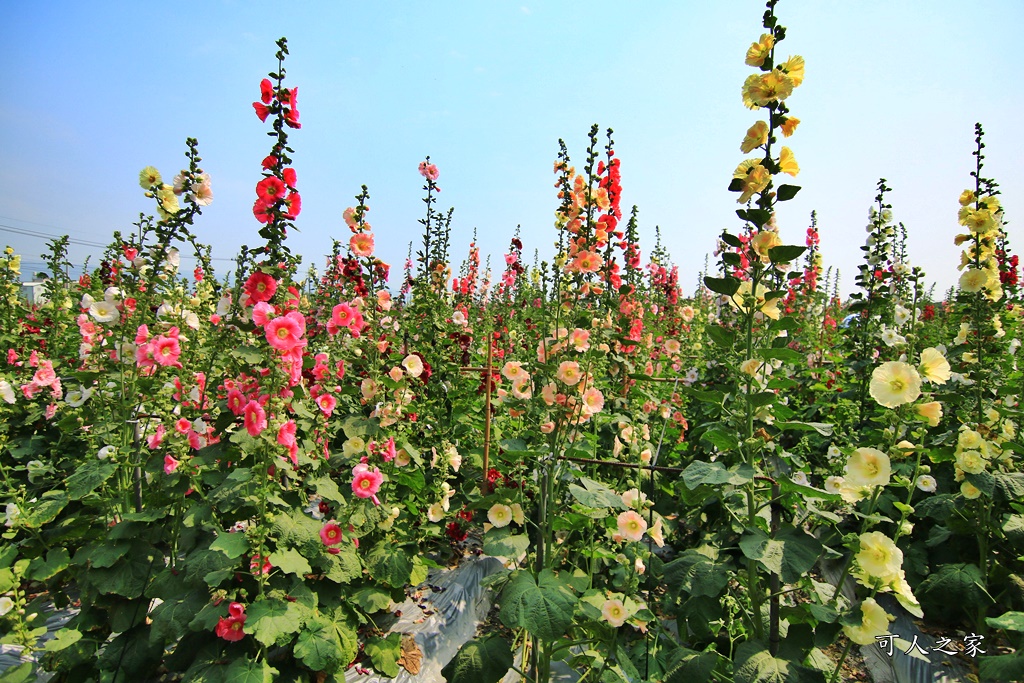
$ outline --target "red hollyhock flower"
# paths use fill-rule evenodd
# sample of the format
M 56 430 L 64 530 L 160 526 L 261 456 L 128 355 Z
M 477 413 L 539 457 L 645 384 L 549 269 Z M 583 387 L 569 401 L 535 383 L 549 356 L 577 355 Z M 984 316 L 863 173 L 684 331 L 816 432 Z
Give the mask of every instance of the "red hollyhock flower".
M 261 99 L 264 104 L 270 104 L 273 94 L 273 83 L 268 79 L 264 78 L 260 83 L 261 95 Z
M 253 102 L 253 106 L 257 115 L 261 122 L 265 122 L 270 112 L 268 107 L 258 102 Z
M 338 524 L 334 522 L 329 522 L 320 530 L 320 536 L 323 543 L 328 546 L 337 545 L 343 542 L 342 530 Z
M 260 199 L 268 205 L 273 205 L 283 197 L 286 191 L 285 185 L 283 181 L 275 176 L 269 176 L 258 182 L 256 187 L 256 191 Z
M 273 296 L 277 288 L 277 281 L 270 275 L 261 271 L 256 271 L 251 274 L 243 288 L 250 304 L 269 301 Z
M 272 155 L 268 155 L 262 162 L 262 167 L 266 170 L 270 170 L 277 166 L 278 160 L 276 156 Z
M 299 193 L 294 191 L 289 193 L 285 199 L 285 204 L 286 208 L 285 217 L 289 219 L 293 219 L 298 216 L 301 211 L 301 197 Z
M 244 409 L 244 420 L 245 426 L 250 436 L 257 437 L 267 426 L 267 419 L 265 410 L 258 402 L 250 400 L 246 405 Z
M 229 616 L 226 618 L 220 618 L 215 630 L 217 636 L 231 642 L 236 642 L 241 640 L 245 635 L 244 630 L 244 625 L 246 618 L 244 605 L 234 602 L 229 605 Z
M 283 169 L 282 173 L 285 184 L 290 188 L 294 189 L 296 184 L 296 178 L 297 180 L 296 172 L 294 168 L 289 167 L 284 169 Z
M 272 216 L 268 210 L 269 208 L 262 200 L 257 199 L 254 204 L 253 211 L 254 215 L 260 223 L 269 223 L 272 218 Z

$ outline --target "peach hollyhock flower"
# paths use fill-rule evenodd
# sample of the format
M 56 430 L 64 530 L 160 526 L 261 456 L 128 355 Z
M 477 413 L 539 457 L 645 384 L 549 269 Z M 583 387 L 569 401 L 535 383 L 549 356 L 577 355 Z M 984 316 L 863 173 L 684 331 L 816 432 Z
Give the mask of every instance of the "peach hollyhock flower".
M 679 312 L 681 317 L 683 321 L 688 323 L 692 321 L 695 315 L 695 310 L 691 305 L 686 305 L 681 308 Z
M 524 373 L 525 374 L 514 381 L 512 387 L 512 393 L 515 398 L 522 400 L 526 400 L 532 397 L 531 379 L 530 376 Z
M 752 126 L 748 130 L 741 144 L 740 148 L 741 152 L 745 154 L 766 143 L 768 139 L 768 126 L 766 122 L 759 120 Z
M 576 328 L 569 334 L 569 344 L 578 352 L 584 352 L 590 348 L 589 340 L 590 332 L 587 330 L 580 328 Z
M 524 375 L 525 372 L 522 368 L 522 363 L 517 361 L 507 361 L 504 365 L 500 373 L 507 379 L 513 382 Z
M 221 638 L 231 642 L 236 642 L 241 640 L 245 637 L 244 626 L 247 616 L 244 611 L 244 605 L 233 601 L 229 606 L 229 616 L 226 618 L 220 618 L 215 630 L 216 635 Z
M 391 379 L 396 382 L 400 381 L 404 375 L 404 372 L 402 368 L 396 366 L 392 367 L 388 374 Z
M 601 391 L 594 386 L 585 392 L 582 397 L 585 412 L 590 415 L 596 414 L 602 410 L 604 406 L 604 397 Z
M 783 146 L 781 150 L 779 164 L 781 172 L 794 176 L 798 175 L 800 169 L 790 148 Z
M 557 388 L 554 383 L 549 383 L 542 388 L 541 395 L 547 406 L 552 406 L 556 403 L 557 397 Z
M 868 532 L 859 536 L 859 550 L 855 556 L 858 568 L 855 572 L 855 576 L 860 583 L 870 588 L 877 583 L 886 586 L 898 579 L 903 560 L 903 553 L 889 537 L 880 532 Z
M 551 420 L 540 425 L 540 429 L 543 434 L 548 434 L 554 431 L 555 425 Z
M 970 293 L 978 292 L 988 285 L 991 276 L 988 271 L 983 270 L 972 267 L 965 271 L 959 279 L 959 284 L 962 291 Z
M 243 411 L 244 415 L 244 424 L 250 436 L 257 437 L 267 426 L 267 419 L 265 411 L 261 405 L 255 400 L 250 400 L 246 405 Z
M 559 380 L 571 386 L 575 385 L 581 380 L 581 374 L 579 364 L 574 361 L 563 361 L 559 366 L 555 376 Z
M 373 498 L 375 504 L 379 504 L 376 495 L 384 479 L 383 474 L 379 469 L 375 467 L 371 469 L 364 463 L 358 463 L 353 469 L 353 477 L 352 488 L 353 492 L 357 497 L 364 498 Z
M 428 509 L 427 514 L 428 521 L 435 523 L 443 520 L 445 512 L 442 502 L 433 503 Z
M 353 235 L 350 240 L 350 248 L 353 254 L 362 257 L 368 257 L 372 255 L 374 250 L 374 240 L 372 234 L 363 232 Z
M 748 66 L 757 67 L 762 66 L 765 60 L 770 54 L 775 42 L 774 34 L 762 34 L 759 41 L 752 43 L 746 54 L 745 62 Z
M 795 117 L 789 116 L 785 120 L 780 127 L 784 137 L 789 137 L 794 133 L 801 120 Z
M 267 342 L 274 348 L 280 351 L 287 352 L 305 343 L 301 338 L 305 331 L 305 317 L 297 311 L 291 311 L 285 315 L 270 320 L 265 327 Z
M 603 264 L 603 258 L 598 254 L 587 250 L 579 252 L 574 260 L 568 264 L 566 269 L 573 272 L 589 273 L 596 272 L 600 269 Z
M 492 506 L 489 510 L 487 514 L 488 519 L 495 528 L 502 528 L 508 526 L 512 520 L 512 510 L 510 506 L 498 503 Z
M 664 547 L 664 537 L 662 525 L 662 520 L 659 516 L 648 532 L 649 536 L 652 540 L 659 548 Z
M 666 354 L 673 355 L 679 354 L 681 350 L 681 346 L 678 340 L 673 339 L 669 339 L 664 342 L 664 350 Z
M 423 363 L 419 356 L 414 354 L 410 354 L 402 361 L 402 365 L 412 378 L 418 378 L 422 373 L 424 368 Z
M 640 514 L 633 510 L 629 510 L 619 514 L 617 518 L 617 526 L 619 534 L 626 540 L 639 542 L 647 529 L 647 523 Z
M 850 640 L 860 645 L 872 645 L 876 643 L 876 637 L 888 634 L 888 625 L 893 618 L 872 598 L 867 598 L 860 604 L 860 609 L 862 620 L 860 625 L 856 626 L 843 625 L 843 630 Z
M 866 487 L 887 485 L 890 479 L 891 469 L 890 458 L 884 453 L 876 449 L 867 447 L 861 447 L 853 451 L 846 466 L 846 481 L 849 485 Z
M 244 285 L 243 290 L 246 298 L 243 303 L 248 306 L 260 302 L 268 302 L 273 296 L 277 288 L 277 281 L 270 275 L 261 271 L 257 271 L 252 273 Z
M 899 361 L 889 361 L 874 369 L 869 388 L 869 393 L 880 405 L 890 408 L 912 402 L 920 396 L 921 379 L 916 369 L 905 362 Z
M 921 356 L 919 367 L 920 373 L 923 378 L 937 384 L 943 384 L 950 379 L 951 368 L 943 354 L 934 347 L 923 349 Z
M 622 626 L 628 618 L 628 612 L 621 599 L 609 599 L 604 604 L 601 611 L 603 619 L 611 626 L 617 628 Z
M 768 263 L 770 259 L 769 256 L 769 250 L 775 247 L 782 245 L 783 243 L 779 235 L 774 231 L 765 229 L 757 233 L 751 241 L 751 246 L 761 259 L 762 263 Z
M 525 524 L 525 518 L 523 510 L 519 503 L 513 503 L 510 507 L 511 509 L 513 522 L 521 526 Z

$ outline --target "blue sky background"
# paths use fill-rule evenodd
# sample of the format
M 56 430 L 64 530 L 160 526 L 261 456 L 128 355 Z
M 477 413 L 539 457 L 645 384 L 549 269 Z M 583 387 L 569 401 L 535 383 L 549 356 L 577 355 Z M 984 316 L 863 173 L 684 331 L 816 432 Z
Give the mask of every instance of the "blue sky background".
M 200 239 L 213 245 L 215 258 L 230 259 L 242 243 L 260 243 L 250 205 L 270 141 L 251 108 L 261 78 L 276 67 L 274 40 L 289 37 L 288 86 L 298 86 L 302 128 L 290 137 L 304 207 L 289 247 L 320 267 L 334 237 L 348 239 L 341 215 L 365 182 L 380 257 L 392 264 L 396 284 L 410 240 L 418 245 L 422 190 L 416 164 L 429 154 L 440 169 L 440 207 L 454 206 L 452 261 L 461 263 L 476 227 L 482 249 L 497 265 L 519 223 L 527 258 L 553 256 L 555 195 L 552 167 L 561 137 L 581 167 L 590 124 L 614 128 L 617 152 L 622 161 L 623 209 L 638 205 L 645 262 L 658 224 L 689 291 L 723 227 L 737 230 L 735 195 L 726 191 L 744 132 L 758 117 L 741 103 L 745 50 L 761 33 L 762 2 L 623 2 L 276 3 L 223 0 L 182 6 L 149 3 L 9 2 L 5 2 L 0 59 L 6 83 L 0 95 L 0 239 L 24 255 L 26 272 L 40 261 L 44 240 L 8 232 L 11 228 L 69 235 L 78 242 L 107 243 L 116 228 L 128 233 L 140 213 L 154 211 L 137 184 L 138 170 L 151 163 L 171 178 L 184 164 L 185 137 L 197 137 L 215 196 L 196 226 Z M 1019 30 L 1024 24 L 1024 4 L 1013 0 L 970 3 L 782 0 L 777 12 L 789 35 L 778 51 L 806 57 L 806 78 L 788 102 L 801 127 L 787 142 L 800 164 L 802 192 L 779 211 L 782 234 L 787 243 L 802 243 L 811 210 L 817 210 L 825 263 L 840 268 L 849 293 L 877 180 L 887 178 L 896 219 L 908 225 L 912 258 L 941 289 L 955 282 L 959 250 L 955 247 L 957 196 L 971 181 L 974 122 L 986 127 L 987 174 L 1002 184 L 1012 246 L 1024 251 L 1022 146 Z M 78 262 L 102 249 L 77 243 L 70 254 Z

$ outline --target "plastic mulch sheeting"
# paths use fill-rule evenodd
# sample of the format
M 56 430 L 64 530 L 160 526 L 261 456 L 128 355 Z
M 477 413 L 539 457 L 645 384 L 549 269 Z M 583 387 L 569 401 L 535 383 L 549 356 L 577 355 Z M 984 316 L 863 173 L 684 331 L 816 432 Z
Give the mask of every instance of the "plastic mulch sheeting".
M 0 673 L 28 662 L 37 662 L 42 653 L 41 649 L 29 656 L 24 654 L 22 646 L 13 644 L 2 644 L 0 648 Z M 47 631 L 40 639 L 38 643 L 40 649 L 46 641 L 55 637 L 56 632 L 63 628 L 70 619 L 79 613 L 77 609 L 63 610 L 50 615 L 45 624 Z M 54 674 L 37 670 L 35 681 L 42 683 L 50 680 Z

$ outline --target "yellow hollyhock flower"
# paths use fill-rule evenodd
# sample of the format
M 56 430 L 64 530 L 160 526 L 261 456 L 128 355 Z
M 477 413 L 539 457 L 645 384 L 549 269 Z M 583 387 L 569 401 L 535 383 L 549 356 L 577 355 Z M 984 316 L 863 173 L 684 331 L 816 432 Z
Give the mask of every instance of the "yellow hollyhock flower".
M 859 537 L 860 548 L 855 557 L 858 567 L 856 571 L 857 581 L 870 588 L 878 582 L 885 586 L 898 580 L 903 560 L 903 554 L 892 539 L 880 532 L 868 532 Z
M 962 291 L 970 293 L 975 293 L 980 291 L 987 286 L 990 279 L 990 274 L 986 271 L 971 267 L 962 274 L 959 280 L 959 284 Z
M 781 150 L 780 157 L 780 168 L 781 172 L 786 173 L 794 177 L 798 174 L 800 169 L 790 148 L 784 146 Z
M 758 42 L 752 43 L 746 54 L 745 62 L 748 66 L 759 67 L 763 65 L 764 61 L 769 55 L 774 45 L 775 40 L 773 34 L 762 34 Z
M 780 68 L 785 71 L 793 83 L 793 87 L 798 87 L 803 81 L 805 73 L 805 61 L 803 57 L 798 55 L 794 55 L 781 64 Z
M 973 191 L 968 189 L 969 190 L 964 190 L 959 199 L 960 205 L 965 207 L 975 202 L 975 195 Z
M 758 283 L 757 292 L 752 294 L 752 287 L 749 280 L 741 283 L 738 289 L 730 300 L 738 309 L 748 313 L 752 302 L 754 310 L 759 311 L 766 316 L 774 320 L 779 320 L 780 312 L 777 307 L 779 298 L 775 297 L 766 301 L 765 296 L 768 290 L 762 285 Z
M 929 426 L 933 427 L 938 426 L 943 414 L 941 402 L 933 401 L 915 406 L 916 413 L 927 420 Z
M 800 122 L 800 119 L 795 117 L 789 116 L 782 123 L 780 127 L 784 137 L 790 137 L 795 131 Z
M 768 139 L 768 126 L 766 122 L 762 121 L 757 121 L 754 125 L 749 128 L 740 146 L 741 152 L 745 154 L 766 143 Z
M 889 483 L 891 471 L 891 464 L 888 455 L 877 449 L 868 447 L 863 447 L 853 450 L 846 466 L 846 481 L 849 485 L 869 487 L 876 486 L 884 486 Z
M 877 636 L 888 634 L 888 625 L 894 618 L 887 614 L 883 608 L 872 598 L 866 598 L 860 605 L 862 621 L 860 626 L 843 626 L 843 630 L 850 640 L 860 645 L 875 645 Z
M 153 185 L 162 185 L 162 178 L 158 170 L 152 166 L 147 166 L 139 173 L 139 183 L 142 188 L 149 191 Z
M 919 367 L 920 373 L 924 379 L 939 384 L 943 384 L 950 379 L 951 368 L 944 355 L 932 346 L 922 351 Z
M 752 109 L 762 107 L 774 101 L 782 101 L 792 94 L 794 84 L 788 74 L 777 68 L 763 74 L 753 74 L 746 79 L 742 89 L 742 94 L 744 105 Z
M 965 473 L 972 474 L 978 474 L 985 470 L 986 466 L 986 462 L 979 451 L 971 450 L 961 452 L 957 457 L 956 463 Z
M 889 361 L 879 366 L 873 371 L 869 389 L 871 396 L 881 405 L 891 408 L 916 400 L 920 394 L 921 379 L 916 369 L 906 363 L 899 361 Z
M 782 245 L 782 241 L 778 234 L 771 230 L 761 230 L 751 241 L 751 246 L 760 257 L 763 263 L 769 263 L 769 249 Z
M 981 496 L 981 490 L 969 482 L 965 481 L 961 484 L 961 494 L 966 498 L 970 500 L 976 499 Z
M 756 193 L 763 191 L 767 186 L 771 179 L 771 175 L 765 167 L 761 165 L 762 159 L 747 159 L 740 163 L 734 173 L 733 177 L 744 181 L 743 189 L 737 203 L 745 203 Z

